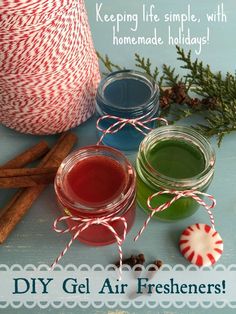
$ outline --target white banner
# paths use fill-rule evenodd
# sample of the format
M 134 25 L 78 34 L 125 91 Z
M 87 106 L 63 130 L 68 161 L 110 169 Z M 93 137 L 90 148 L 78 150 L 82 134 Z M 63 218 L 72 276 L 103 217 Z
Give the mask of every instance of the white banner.
M 199 268 L 192 265 L 185 267 L 182 265 L 177 265 L 173 268 L 168 265 L 163 265 L 161 269 L 154 271 L 150 271 L 144 267 L 140 270 L 132 270 L 129 266 L 123 265 L 122 280 L 118 280 L 118 270 L 112 265 L 105 267 L 98 265 L 91 267 L 87 265 L 82 265 L 78 267 L 74 265 L 68 265 L 64 268 L 58 265 L 52 272 L 47 265 L 41 265 L 37 267 L 30 265 L 23 267 L 19 265 L 14 265 L 11 267 L 4 265 L 0 265 L 0 309 L 8 306 L 17 307 L 24 306 L 32 308 L 37 305 L 43 308 L 50 306 L 58 308 L 63 306 L 70 307 L 79 306 L 83 308 L 90 306 L 98 308 L 104 306 L 111 308 L 118 305 L 124 308 L 128 308 L 129 306 L 140 307 L 147 306 L 151 308 L 159 306 L 166 308 L 173 306 L 180 308 L 187 305 L 192 308 L 199 306 L 207 308 L 211 306 L 222 307 L 227 306 L 236 307 L 236 265 L 232 265 L 228 267 L 221 265 L 210 267 Z

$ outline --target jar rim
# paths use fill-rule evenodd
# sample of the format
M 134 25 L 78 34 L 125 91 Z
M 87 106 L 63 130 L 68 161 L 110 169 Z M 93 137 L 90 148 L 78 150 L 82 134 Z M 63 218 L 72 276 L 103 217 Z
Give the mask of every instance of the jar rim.
M 113 72 L 109 74 L 101 80 L 97 90 L 96 100 L 102 102 L 106 106 L 111 107 L 124 113 L 128 113 L 126 112 L 137 114 L 137 112 L 142 112 L 143 109 L 155 103 L 158 99 L 159 92 L 159 88 L 157 84 L 153 78 L 149 75 L 145 73 L 139 71 L 127 69 L 125 70 L 121 70 Z M 120 80 L 125 78 L 128 79 L 140 79 L 149 87 L 151 92 L 151 96 L 143 103 L 136 106 L 125 108 L 127 107 L 122 107 L 109 101 L 105 96 L 104 98 L 104 92 L 107 86 L 112 83 L 116 80 Z M 159 105 L 157 109 L 158 111 Z
M 58 170 L 55 178 L 54 185 L 55 190 L 60 202 L 67 208 L 68 207 L 79 212 L 81 214 L 99 215 L 108 213 L 113 214 L 121 208 L 123 208 L 122 204 L 132 195 L 135 188 L 135 183 L 136 175 L 134 170 L 131 164 L 124 154 L 117 150 L 113 148 L 101 145 L 91 145 L 76 150 L 67 156 L 63 161 L 60 166 Z M 72 166 L 76 164 L 80 161 L 93 156 L 106 156 L 112 158 L 117 161 L 124 164 L 122 165 L 123 169 L 126 174 L 126 178 L 125 183 L 120 192 L 118 196 L 117 193 L 114 198 L 110 199 L 106 202 L 91 204 L 81 201 L 75 201 L 65 193 L 64 184 L 65 175 L 74 167 Z
M 144 164 L 142 164 L 146 169 L 154 181 L 164 187 L 173 188 L 171 187 L 178 188 L 197 188 L 201 185 L 212 176 L 214 172 L 215 158 L 215 152 L 209 141 L 201 134 L 192 128 L 187 126 L 173 125 L 168 126 L 162 126 L 158 128 L 151 131 L 144 139 L 141 143 L 139 149 L 139 157 L 141 154 L 144 159 Z M 204 155 L 205 161 L 205 166 L 203 170 L 196 175 L 188 178 L 176 178 L 167 176 L 155 169 L 152 165 L 147 159 L 148 145 L 151 141 L 163 139 L 180 138 L 182 135 L 182 141 L 189 142 L 193 145 L 198 147 Z

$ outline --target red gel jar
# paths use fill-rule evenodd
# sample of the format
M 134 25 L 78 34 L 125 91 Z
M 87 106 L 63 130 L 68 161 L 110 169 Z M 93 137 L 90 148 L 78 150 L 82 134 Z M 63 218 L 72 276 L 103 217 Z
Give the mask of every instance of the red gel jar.
M 135 218 L 136 198 L 136 177 L 134 169 L 128 159 L 122 153 L 115 149 L 104 146 L 87 146 L 76 151 L 69 155 L 62 163 L 58 170 L 55 180 L 55 191 L 63 214 L 70 215 L 84 219 L 95 219 L 102 218 L 125 217 L 127 224 L 127 232 L 131 229 Z M 93 224 L 79 234 L 77 239 L 89 245 L 98 246 L 110 244 L 116 241 L 113 233 L 105 226 L 101 224 Z M 124 224 L 117 220 L 109 223 L 114 228 L 118 235 L 122 237 L 124 230 Z M 69 228 L 82 223 L 81 222 L 68 221 Z

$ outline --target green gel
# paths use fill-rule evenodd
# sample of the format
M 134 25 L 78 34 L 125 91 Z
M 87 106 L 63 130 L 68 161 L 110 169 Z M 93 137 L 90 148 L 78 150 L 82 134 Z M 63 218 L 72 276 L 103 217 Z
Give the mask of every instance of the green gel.
M 192 178 L 202 172 L 205 168 L 205 159 L 203 153 L 197 148 L 190 144 L 186 142 L 175 140 L 165 140 L 157 143 L 150 151 L 147 157 L 151 165 L 155 170 L 161 174 L 171 178 L 182 179 Z
M 193 178 L 200 175 L 204 171 L 206 163 L 205 157 L 201 150 L 195 145 L 190 142 L 176 139 L 164 139 L 154 144 L 148 151 L 146 155 L 146 159 L 151 167 L 149 168 L 153 168 L 156 176 L 158 179 L 158 174 L 163 177 L 163 176 L 174 179 L 179 182 L 183 179 L 187 180 L 188 178 L 192 183 Z M 173 221 L 185 218 L 193 214 L 199 206 L 197 202 L 191 198 L 185 197 L 182 198 L 173 203 L 170 207 L 162 212 L 156 213 L 154 217 L 167 221 Z M 176 189 L 169 187 L 158 187 L 150 182 L 143 181 L 138 170 L 138 174 L 137 178 L 138 200 L 139 204 L 149 215 L 150 211 L 147 206 L 147 200 L 149 196 L 161 190 L 170 189 Z M 151 203 L 151 207 L 155 208 L 164 203 L 171 200 L 175 195 L 165 194 L 154 198 Z M 210 182 L 210 180 L 201 190 L 202 192 L 206 190 Z M 188 190 L 192 188 L 190 183 Z M 179 191 L 184 189 L 178 188 Z

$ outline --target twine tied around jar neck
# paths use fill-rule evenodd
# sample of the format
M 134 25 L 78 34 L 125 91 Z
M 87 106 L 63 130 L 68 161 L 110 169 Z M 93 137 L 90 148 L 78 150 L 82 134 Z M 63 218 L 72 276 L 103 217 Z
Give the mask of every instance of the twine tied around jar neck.
M 115 217 L 85 218 L 81 218 L 71 215 L 62 216 L 57 218 L 54 222 L 53 227 L 54 231 L 60 234 L 63 234 L 75 231 L 75 232 L 71 239 L 68 243 L 64 249 L 60 254 L 55 260 L 51 266 L 52 271 L 71 246 L 74 241 L 79 235 L 82 232 L 92 225 L 102 225 L 108 229 L 114 236 L 116 240 L 118 248 L 119 256 L 119 280 L 121 280 L 122 270 L 122 259 L 123 261 L 122 244 L 126 238 L 127 230 L 127 220 L 123 217 Z M 122 236 L 119 236 L 116 230 L 112 227 L 111 223 L 120 221 L 123 225 L 123 231 Z M 73 226 L 63 229 L 57 226 L 61 222 L 76 222 L 77 224 Z
M 160 191 L 151 195 L 147 200 L 147 205 L 151 212 L 150 214 L 144 223 L 144 224 L 133 241 L 137 241 L 146 228 L 151 219 L 155 213 L 163 211 L 170 207 L 173 203 L 182 197 L 190 197 L 206 209 L 210 219 L 212 227 L 215 231 L 215 223 L 213 215 L 211 211 L 216 205 L 216 201 L 212 195 L 198 191 L 194 190 L 186 190 L 182 191 L 172 190 L 163 190 L 165 191 Z M 175 196 L 169 201 L 155 208 L 154 209 L 151 205 L 151 200 L 163 194 L 171 194 Z M 212 201 L 210 205 L 208 205 L 197 195 L 200 195 L 208 197 L 208 199 Z
M 153 130 L 145 124 L 155 121 L 161 121 L 168 125 L 168 121 L 164 118 L 157 117 L 153 118 L 145 119 L 149 115 L 147 114 L 138 118 L 131 119 L 127 118 L 122 118 L 117 116 L 109 115 L 105 115 L 99 118 L 98 119 L 96 125 L 97 129 L 103 133 L 98 142 L 97 141 L 97 145 L 100 145 L 107 134 L 114 134 L 118 132 L 122 129 L 127 125 L 130 125 L 134 127 L 137 131 L 142 133 L 145 137 L 148 133 L 144 131 L 149 131 Z M 112 124 L 106 129 L 104 129 L 100 127 L 100 123 L 102 120 L 106 120 L 107 119 L 113 119 L 115 122 Z

